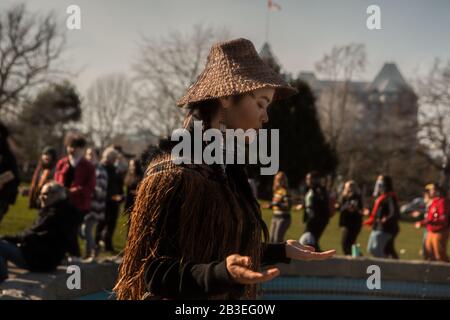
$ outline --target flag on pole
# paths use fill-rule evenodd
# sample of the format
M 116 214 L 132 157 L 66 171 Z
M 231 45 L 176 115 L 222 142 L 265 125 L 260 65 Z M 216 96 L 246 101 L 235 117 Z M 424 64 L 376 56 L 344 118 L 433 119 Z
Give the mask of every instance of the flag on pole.
M 279 4 L 275 3 L 271 0 L 268 0 L 268 7 L 269 11 L 277 11 L 281 10 L 281 6 Z

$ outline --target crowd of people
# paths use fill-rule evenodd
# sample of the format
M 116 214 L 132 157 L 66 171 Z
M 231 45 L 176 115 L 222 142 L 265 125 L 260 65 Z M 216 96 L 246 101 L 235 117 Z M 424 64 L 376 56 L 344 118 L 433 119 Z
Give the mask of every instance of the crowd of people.
M 0 241 L 0 281 L 7 277 L 7 260 L 18 266 L 32 270 L 52 270 L 66 257 L 70 260 L 80 259 L 79 237 L 85 241 L 84 260 L 93 261 L 102 250 L 112 253 L 116 253 L 112 240 L 122 202 L 127 215 L 132 211 L 138 185 L 144 176 L 140 160 L 133 158 L 123 167 L 124 156 L 119 148 L 111 145 L 101 152 L 93 147 L 87 147 L 86 139 L 79 134 L 69 134 L 65 141 L 67 155 L 58 160 L 56 149 L 49 146 L 44 148 L 28 187 L 19 187 L 18 166 L 8 143 L 8 130 L 1 124 L 0 191 L 0 222 L 19 194 L 28 197 L 28 208 L 37 210 L 37 217 L 34 225 L 22 233 L 14 236 L 1 236 Z M 341 230 L 341 245 L 344 255 L 353 255 L 358 236 L 363 226 L 371 228 L 367 249 L 368 253 L 375 257 L 399 258 L 395 248 L 395 240 L 400 230 L 399 225 L 400 216 L 398 200 L 391 177 L 382 174 L 376 180 L 373 193 L 373 204 L 365 207 L 357 183 L 351 180 L 345 182 L 338 197 L 331 197 L 318 172 L 309 172 L 305 178 L 306 186 L 301 203 L 294 205 L 290 195 L 288 179 L 285 173 L 280 171 L 274 176 L 272 201 L 262 207 L 273 210 L 269 241 L 273 243 L 283 242 L 292 221 L 291 210 L 303 210 L 305 228 L 299 240 L 301 244 L 311 246 L 320 251 L 320 239 L 332 216 L 339 211 L 339 226 Z M 415 215 L 423 218 L 415 223 L 416 228 L 424 228 L 422 253 L 425 260 L 448 261 L 447 248 L 449 229 L 448 204 L 437 182 L 426 185 L 423 197 L 426 207 Z
M 0 221 L 19 195 L 28 197 L 28 206 L 37 212 L 35 224 L 20 234 L 0 236 L 0 282 L 8 277 L 7 265 L 9 261 L 20 267 L 35 271 L 51 271 L 65 259 L 72 261 L 93 261 L 102 251 L 117 254 L 112 242 L 122 202 L 124 206 L 124 212 L 128 213 L 132 208 L 137 187 L 143 175 L 139 160 L 132 158 L 129 162 L 119 146 L 110 146 L 101 152 L 95 148 L 87 146 L 87 141 L 80 133 L 69 133 L 64 140 L 66 155 L 59 159 L 55 148 L 49 146 L 44 148 L 29 185 L 25 187 L 19 186 L 18 164 L 10 148 L 7 128 L 0 123 Z M 85 249 L 82 257 L 79 245 L 79 238 L 85 241 Z
M 19 195 L 27 196 L 29 209 L 37 209 L 37 217 L 34 225 L 22 233 L 14 236 L 4 236 L 0 238 L 0 281 L 7 277 L 7 260 L 18 266 L 32 270 L 52 270 L 66 257 L 71 260 L 80 259 L 79 237 L 85 241 L 84 260 L 93 261 L 102 250 L 116 254 L 112 241 L 122 202 L 127 215 L 132 210 L 138 185 L 144 176 L 140 160 L 132 157 L 127 166 L 123 166 L 124 156 L 119 148 L 111 145 L 101 152 L 93 147 L 87 147 L 86 139 L 79 134 L 69 134 L 65 141 L 67 155 L 58 160 L 56 149 L 49 146 L 44 148 L 28 187 L 19 187 L 18 166 L 8 143 L 8 130 L 1 124 L 0 191 L 0 221 Z M 274 176 L 272 201 L 262 207 L 273 210 L 269 241 L 273 243 L 283 242 L 292 221 L 291 210 L 303 210 L 305 228 L 299 240 L 301 244 L 311 246 L 320 251 L 320 239 L 332 216 L 339 211 L 339 226 L 342 232 L 341 241 L 342 250 L 345 255 L 353 255 L 358 236 L 363 226 L 371 228 L 367 249 L 368 253 L 376 257 L 398 258 L 394 243 L 399 231 L 399 201 L 393 187 L 392 178 L 381 174 L 376 181 L 373 194 L 373 204 L 365 207 L 357 183 L 351 180 L 345 182 L 338 197 L 330 196 L 318 172 L 310 172 L 305 176 L 306 187 L 301 203 L 294 206 L 291 198 L 287 175 L 280 171 Z M 430 183 L 425 188 L 423 197 L 426 207 L 415 216 L 422 216 L 422 220 L 416 222 L 415 227 L 424 229 L 422 254 L 426 260 L 448 261 L 447 244 L 449 233 L 449 223 L 447 202 L 438 183 Z
M 311 172 L 306 175 L 306 189 L 302 197 L 303 202 L 295 206 L 295 210 L 304 210 L 304 217 L 305 229 L 299 240 L 302 244 L 309 245 L 320 251 L 320 239 L 331 218 L 335 213 L 339 212 L 339 226 L 341 230 L 341 245 L 344 255 L 361 255 L 360 249 L 353 250 L 357 245 L 357 239 L 362 227 L 366 226 L 371 229 L 367 247 L 367 252 L 373 256 L 398 259 L 398 254 L 395 248 L 395 240 L 400 231 L 399 223 L 400 217 L 399 201 L 394 189 L 392 178 L 387 175 L 380 175 L 376 180 L 373 193 L 373 200 L 371 204 L 365 205 L 356 182 L 352 180 L 346 181 L 338 197 L 330 196 L 329 192 L 321 182 L 321 178 L 317 172 Z M 441 188 L 437 183 L 426 184 L 423 198 L 425 205 L 423 209 L 412 214 L 422 219 L 414 224 L 416 228 L 424 227 L 423 247 L 421 251 L 424 259 L 428 260 L 448 262 L 447 247 L 450 226 L 448 204 Z M 263 207 L 273 209 L 270 233 L 271 240 L 279 242 L 283 241 L 291 222 L 291 209 L 293 205 L 288 186 L 286 173 L 280 172 L 274 177 L 273 190 L 273 198 L 271 202 Z
M 274 211 L 269 231 L 263 220 L 254 182 L 249 184 L 245 166 L 237 164 L 175 163 L 172 155 L 173 141 L 165 141 L 154 151 L 143 177 L 143 167 L 136 158 L 127 162 L 120 146 L 110 146 L 101 152 L 88 146 L 85 137 L 75 133 L 65 139 L 66 155 L 59 159 L 55 149 L 48 147 L 44 149 L 29 188 L 23 188 L 21 193 L 29 197 L 29 208 L 39 209 L 34 226 L 17 235 L 0 237 L 0 282 L 8 277 L 7 261 L 27 269 L 41 271 L 53 270 L 66 256 L 69 260 L 80 259 L 79 236 L 86 241 L 85 258 L 92 260 L 103 250 L 114 253 L 113 237 L 121 205 L 131 214 L 126 244 L 117 282 L 114 290 L 118 299 L 213 298 L 256 298 L 259 284 L 279 276 L 280 270 L 273 264 L 288 263 L 292 260 L 324 260 L 333 257 L 335 250 L 321 251 L 320 240 L 335 211 L 340 211 L 339 225 L 342 229 L 342 248 L 345 254 L 350 254 L 363 225 L 372 228 L 367 249 L 372 256 L 398 258 L 394 244 L 399 231 L 399 207 L 392 180 L 388 175 L 380 175 L 375 184 L 371 210 L 364 205 L 355 181 L 347 181 L 339 197 L 330 194 L 319 173 L 311 171 L 306 177 L 306 187 L 302 202 L 293 206 L 287 176 L 280 171 L 275 177 L 273 187 L 273 201 L 266 206 Z M 206 128 L 215 128 L 225 135 L 227 129 L 260 129 L 268 119 L 267 108 L 273 100 L 287 98 L 298 92 L 262 61 L 251 42 L 244 38 L 216 44 L 212 47 L 203 73 L 178 102 L 178 106 L 188 108 L 183 127 L 192 134 L 196 120 L 201 120 Z M 424 253 L 427 259 L 447 261 L 446 248 L 449 227 L 446 200 L 439 185 L 427 186 L 428 207 L 417 227 L 425 226 Z M 14 202 L 19 192 L 18 166 L 9 147 L 7 129 L 0 124 L 0 221 Z M 304 210 L 305 229 L 299 240 L 284 239 L 291 222 L 292 207 Z

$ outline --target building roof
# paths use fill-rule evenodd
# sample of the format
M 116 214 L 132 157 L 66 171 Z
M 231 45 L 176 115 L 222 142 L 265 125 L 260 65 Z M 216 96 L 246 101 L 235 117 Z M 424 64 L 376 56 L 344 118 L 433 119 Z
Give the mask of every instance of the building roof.
M 383 93 L 392 93 L 400 91 L 406 89 L 410 89 L 399 70 L 395 63 L 385 63 L 383 67 L 372 82 L 369 87 L 370 90 L 376 90 Z
M 356 81 L 352 81 L 348 84 L 351 92 L 356 92 L 377 91 L 380 93 L 395 93 L 405 89 L 410 89 L 409 85 L 407 84 L 395 63 L 385 63 L 384 65 L 372 82 Z M 336 84 L 343 84 L 343 81 L 334 81 L 325 79 L 323 80 L 317 78 L 313 72 L 300 72 L 298 76 L 301 79 L 305 81 L 315 90 L 319 91 Z
M 268 44 L 270 43 L 265 42 L 262 47 L 259 53 L 260 57 L 264 60 L 267 59 L 275 59 L 275 57 L 273 53 L 270 45 Z

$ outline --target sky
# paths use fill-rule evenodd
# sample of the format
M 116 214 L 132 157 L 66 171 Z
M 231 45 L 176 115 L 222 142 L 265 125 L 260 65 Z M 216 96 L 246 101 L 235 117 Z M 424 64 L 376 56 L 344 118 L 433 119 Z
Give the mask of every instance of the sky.
M 411 79 L 432 63 L 435 57 L 450 58 L 450 0 L 277 0 L 273 1 L 281 6 L 281 11 L 270 12 L 270 22 L 269 41 L 275 54 L 285 71 L 295 74 L 301 71 L 313 71 L 315 63 L 335 45 L 342 45 L 354 42 L 366 44 L 369 64 L 361 80 L 372 80 L 385 62 L 395 62 L 406 79 Z M 98 77 L 109 73 L 130 71 L 130 67 L 136 55 L 140 36 L 159 38 L 174 30 L 190 31 L 196 23 L 227 28 L 233 38 L 243 37 L 252 41 L 259 51 L 265 40 L 265 29 L 267 10 L 267 0 L 102 0 L 0 0 L 0 13 L 14 3 L 25 2 L 30 11 L 44 13 L 53 10 L 63 23 L 67 17 L 66 8 L 70 5 L 78 5 L 81 9 L 81 30 L 67 30 L 67 48 L 64 59 L 72 70 L 82 71 L 73 81 L 83 91 Z M 366 8 L 374 4 L 381 8 L 381 30 L 368 30 L 366 23 L 368 16 Z

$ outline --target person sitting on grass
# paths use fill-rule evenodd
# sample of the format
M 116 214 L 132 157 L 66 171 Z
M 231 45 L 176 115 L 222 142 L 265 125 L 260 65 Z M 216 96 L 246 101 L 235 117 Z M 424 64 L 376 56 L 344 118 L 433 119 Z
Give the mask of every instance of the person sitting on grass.
M 80 214 L 68 201 L 65 188 L 55 182 L 51 181 L 44 185 L 41 190 L 39 198 L 41 207 L 38 219 L 32 227 L 17 235 L 0 237 L 0 283 L 8 278 L 8 273 L 7 264 L 9 260 L 18 267 L 32 271 L 43 272 L 49 272 L 55 270 L 58 265 L 62 262 L 70 245 L 70 236 L 73 229 L 78 227 L 78 223 Z

